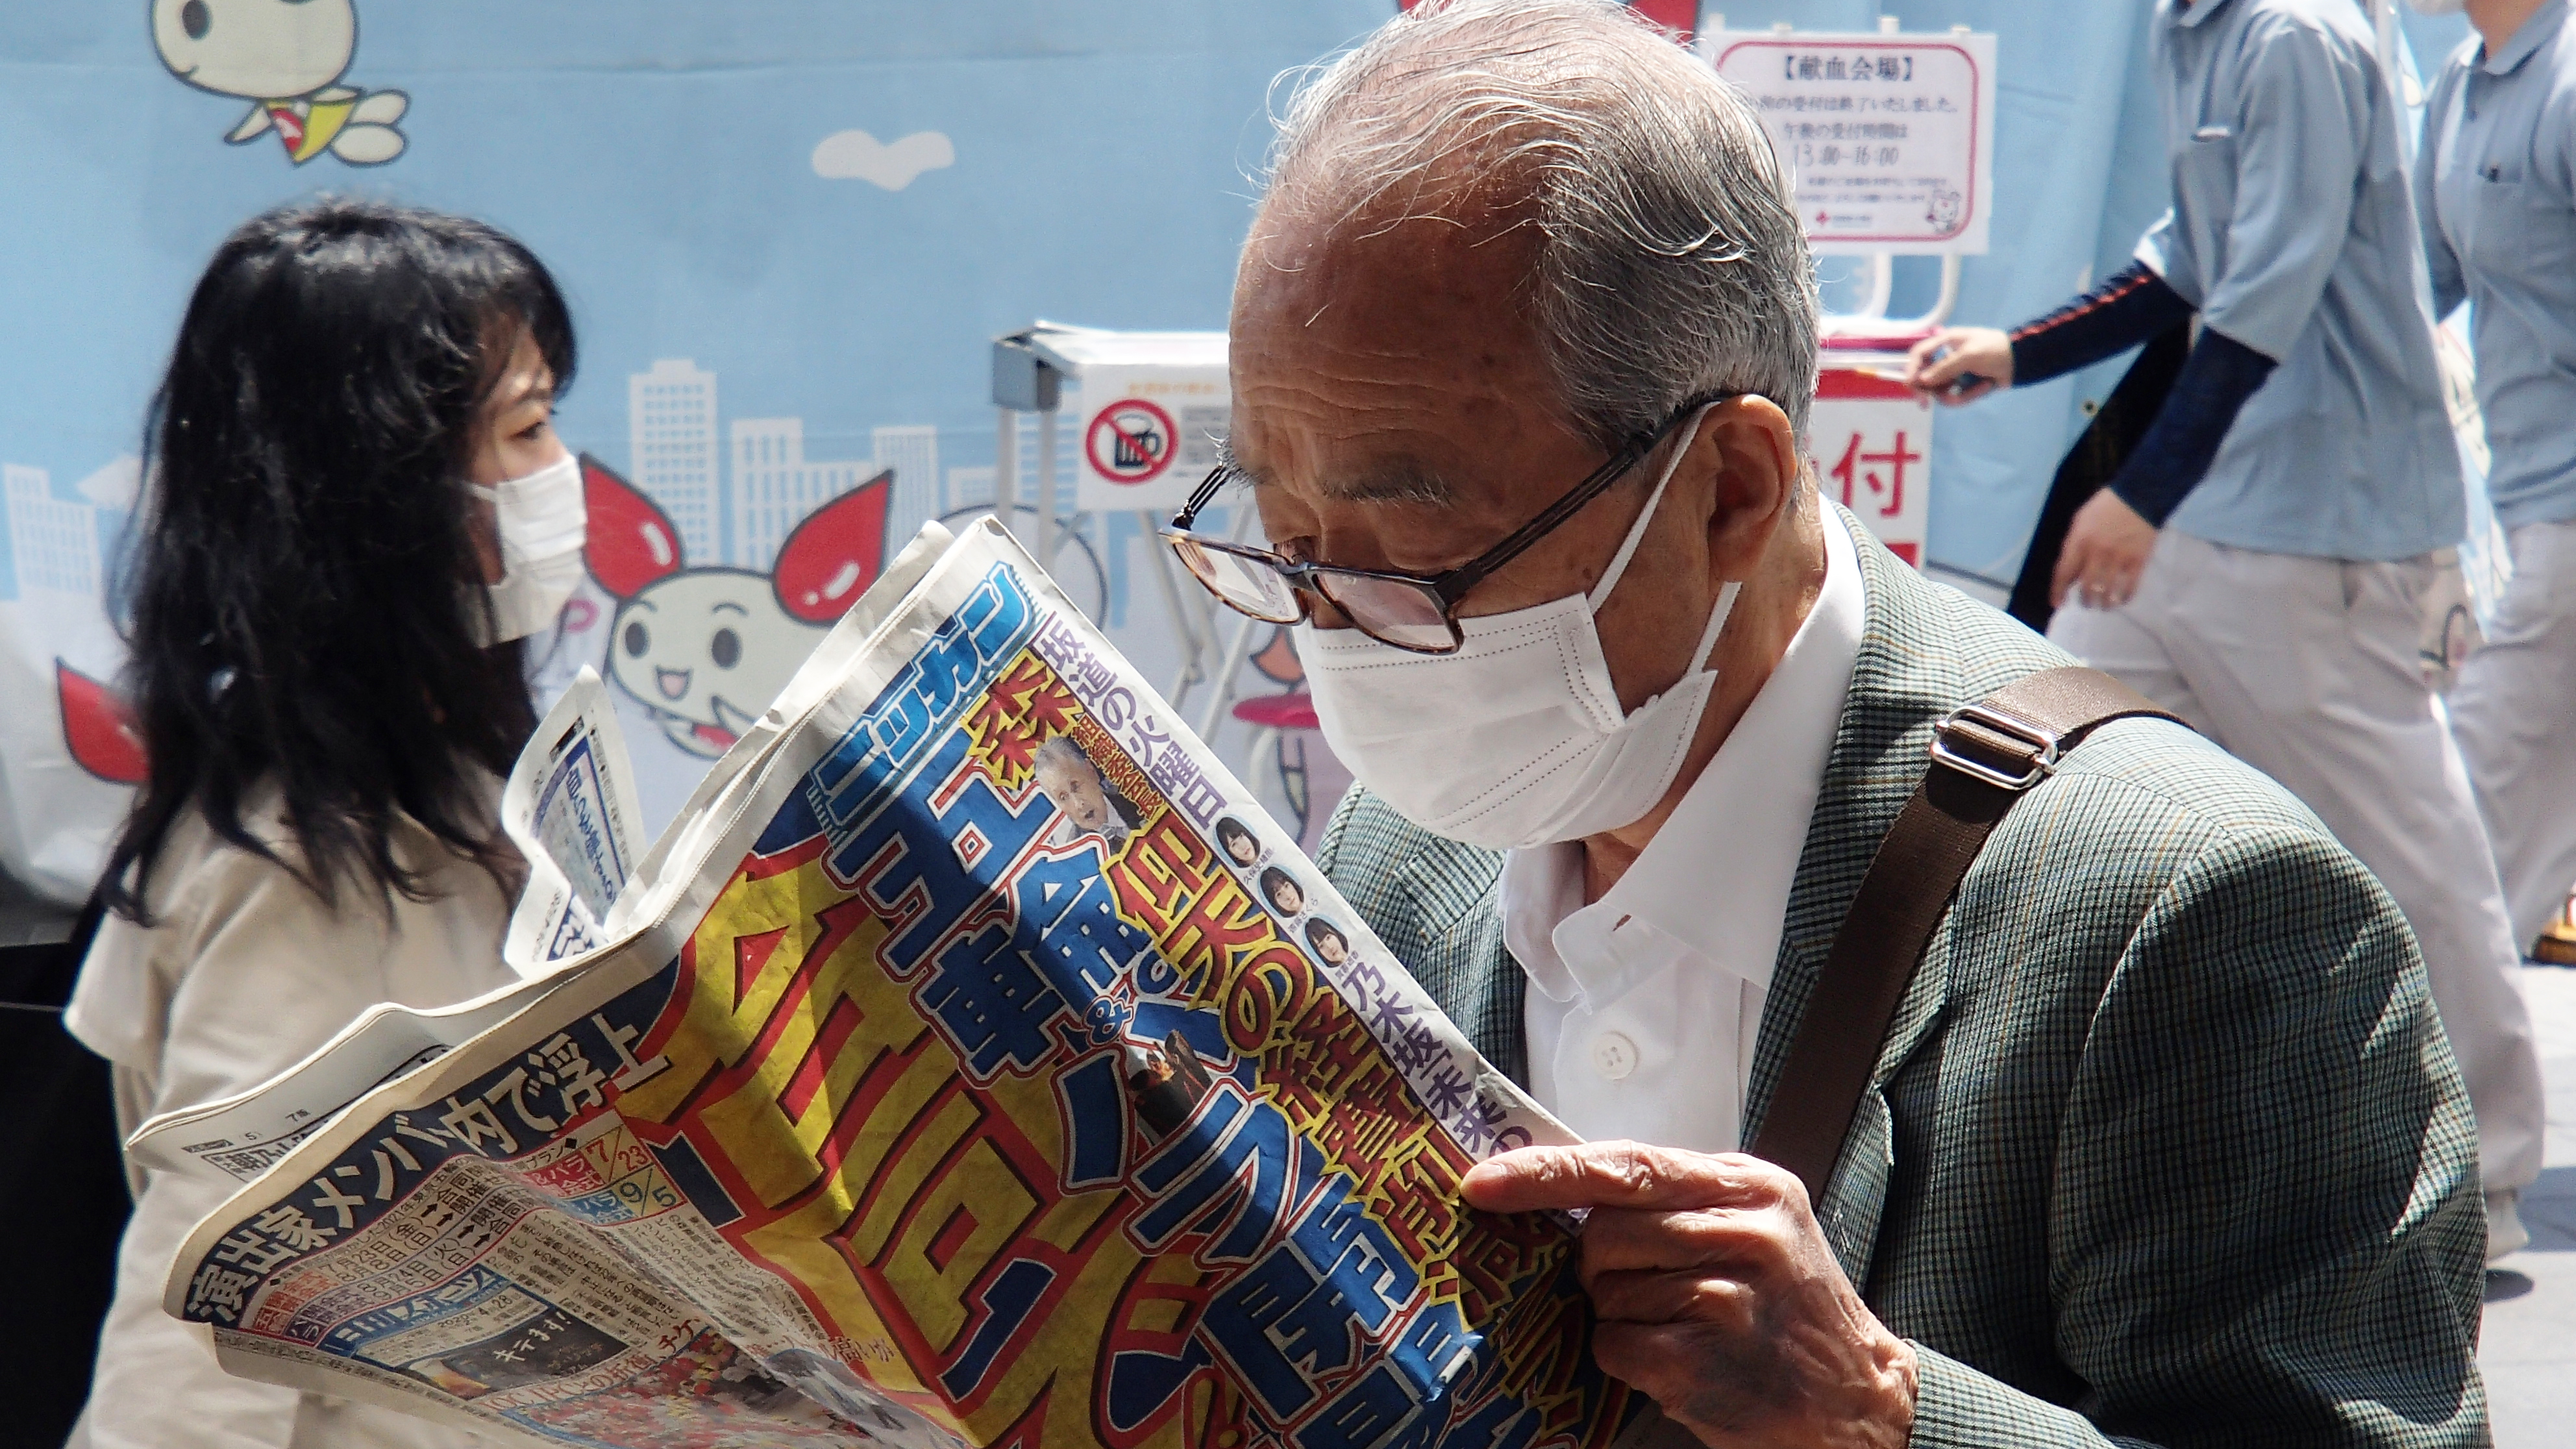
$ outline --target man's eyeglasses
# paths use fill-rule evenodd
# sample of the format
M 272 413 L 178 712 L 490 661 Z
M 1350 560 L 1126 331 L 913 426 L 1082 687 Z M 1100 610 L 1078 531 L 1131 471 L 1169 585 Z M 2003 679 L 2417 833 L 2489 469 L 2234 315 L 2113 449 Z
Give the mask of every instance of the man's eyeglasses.
M 1341 567 L 1290 559 L 1272 551 L 1193 533 L 1190 525 L 1224 485 L 1241 477 L 1228 463 L 1214 469 L 1160 534 L 1192 575 L 1220 601 L 1241 613 L 1270 623 L 1293 624 L 1310 618 L 1312 597 L 1320 596 L 1368 637 L 1412 653 L 1454 653 L 1464 640 L 1455 609 L 1476 585 L 1520 556 L 1633 469 L 1680 422 L 1711 403 L 1742 395 L 1729 393 L 1693 399 L 1653 432 L 1631 440 L 1595 471 L 1491 549 L 1454 568 L 1432 575 Z

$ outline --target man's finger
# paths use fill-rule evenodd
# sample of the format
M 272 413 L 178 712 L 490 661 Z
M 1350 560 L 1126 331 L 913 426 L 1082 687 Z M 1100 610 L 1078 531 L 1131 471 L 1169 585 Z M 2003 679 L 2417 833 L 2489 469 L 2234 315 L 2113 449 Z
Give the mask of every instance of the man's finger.
M 1582 1231 L 1582 1271 L 1588 1285 L 1595 1277 L 1615 1273 L 1723 1266 L 1752 1278 L 1786 1267 L 1787 1252 L 1777 1236 L 1782 1219 L 1767 1210 L 1776 1204 L 1768 1202 L 1746 1208 L 1716 1208 L 1678 1211 L 1602 1208 L 1591 1213 Z
M 1592 1346 L 1595 1361 L 1603 1371 L 1653 1398 L 1671 1418 L 1688 1419 L 1688 1410 L 1707 1387 L 1701 1380 L 1718 1356 L 1711 1351 L 1730 1337 L 1725 1330 L 1698 1322 L 1649 1324 L 1625 1322 L 1602 1322 L 1596 1325 Z
M 1920 390 L 1944 389 L 1965 370 L 1965 361 L 1960 351 L 1954 347 L 1936 360 L 1928 361 L 1914 381 L 1914 386 Z
M 1750 1333 L 1755 1325 L 1755 1290 L 1738 1278 L 1701 1271 L 1634 1271 L 1603 1274 L 1587 1288 L 1599 1321 L 1649 1324 L 1689 1321 L 1715 1324 L 1727 1332 Z
M 1621 1141 L 1517 1149 L 1476 1165 L 1462 1181 L 1463 1196 L 1471 1206 L 1496 1213 L 1605 1207 L 1678 1209 L 1746 1205 L 1765 1201 L 1766 1180 L 1780 1170 L 1741 1154 L 1716 1156 Z

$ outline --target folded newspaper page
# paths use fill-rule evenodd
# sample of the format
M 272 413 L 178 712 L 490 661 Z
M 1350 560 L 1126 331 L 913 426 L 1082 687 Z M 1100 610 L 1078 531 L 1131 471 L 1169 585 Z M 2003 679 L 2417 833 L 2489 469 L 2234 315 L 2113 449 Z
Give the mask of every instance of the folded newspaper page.
M 505 940 L 504 960 L 523 975 L 539 974 L 550 964 L 604 944 L 602 923 L 638 864 L 633 824 L 640 818 L 622 735 L 604 685 L 594 670 L 585 665 L 543 721 L 503 789 L 502 824 L 527 861 L 530 875 Z
M 603 687 L 586 668 L 546 718 L 504 787 L 501 823 L 527 859 L 531 878 L 513 915 L 503 953 L 524 979 L 478 998 L 431 1010 L 387 1002 L 360 1016 L 296 1066 L 243 1094 L 150 1118 L 124 1144 L 137 1163 L 167 1171 L 219 1172 L 248 1183 L 365 1092 L 514 1016 L 552 983 L 546 979 L 614 928 L 618 907 L 635 903 L 622 884 L 635 873 L 630 823 L 637 818 L 630 762 Z M 952 541 L 935 523 L 890 563 L 877 590 L 852 607 L 815 651 L 823 665 L 792 683 L 780 703 L 802 710 Z M 719 761 L 682 812 L 688 822 L 710 816 L 760 755 L 757 747 Z M 763 745 L 784 730 L 788 713 L 774 709 L 754 725 L 750 738 Z M 648 853 L 640 869 L 650 872 L 683 831 L 674 830 Z M 610 897 L 610 923 L 597 925 L 601 895 Z M 589 894 L 576 902 L 573 881 L 586 881 Z
M 1570 1135 L 1478 1057 L 1324 878 L 1003 531 L 988 523 L 908 551 L 727 758 L 591 925 L 600 943 L 554 964 L 507 1019 L 350 1103 L 194 1230 L 170 1270 L 167 1310 L 208 1327 L 232 1372 L 410 1411 L 514 1443 L 654 1449 L 890 1443 L 908 1449 L 1245 1449 L 1260 1443 L 1320 1449 L 1608 1449 L 1650 1420 L 1644 1400 L 1594 1367 L 1571 1230 L 1554 1218 L 1466 1210 L 1458 1179 L 1490 1152 Z
M 476 1037 L 518 1014 L 544 988 L 524 981 L 463 1003 L 428 1011 L 391 1002 L 370 1009 L 296 1067 L 250 1092 L 149 1119 L 127 1141 L 126 1150 L 139 1164 L 164 1171 L 225 1174 L 243 1182 L 253 1181 L 365 1092 Z
M 545 975 L 554 964 L 604 943 L 600 924 L 637 864 L 632 825 L 639 815 L 623 741 L 604 687 L 586 666 L 541 725 L 502 792 L 502 824 L 527 861 L 530 875 L 505 940 L 504 959 L 526 979 Z M 514 1015 L 536 994 L 524 981 L 467 1002 L 429 1010 L 388 1003 L 368 1012 L 282 1076 L 236 1097 L 154 1118 L 130 1137 L 126 1147 L 141 1164 L 170 1172 L 201 1165 L 249 1182 L 368 1089 L 442 1054 Z

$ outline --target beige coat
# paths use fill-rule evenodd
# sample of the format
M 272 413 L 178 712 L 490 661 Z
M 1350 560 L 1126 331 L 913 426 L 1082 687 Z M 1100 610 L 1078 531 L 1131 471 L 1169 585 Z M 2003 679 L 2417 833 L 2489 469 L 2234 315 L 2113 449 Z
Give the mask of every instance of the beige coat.
M 127 1133 L 151 1115 L 209 1102 L 255 1086 L 302 1059 L 370 1006 L 385 1000 L 430 1008 L 475 996 L 513 980 L 500 955 L 510 902 L 486 872 L 405 819 L 396 837 L 396 858 L 426 877 L 433 899 L 394 899 L 390 916 L 371 894 L 344 886 L 337 911 L 282 867 L 221 840 L 193 813 L 173 829 L 146 893 L 156 919 L 149 930 L 111 915 L 88 955 L 65 1022 L 75 1037 L 113 1063 L 120 1128 Z M 340 1449 L 344 1446 L 461 1446 L 485 1441 L 386 1410 L 231 1377 L 217 1367 L 208 1330 L 166 1317 L 160 1305 L 168 1266 L 188 1231 L 238 1184 L 130 1167 L 137 1207 L 122 1244 L 114 1299 L 104 1326 L 92 1396 L 70 1449 Z M 298 861 L 271 789 L 244 802 L 250 832 Z

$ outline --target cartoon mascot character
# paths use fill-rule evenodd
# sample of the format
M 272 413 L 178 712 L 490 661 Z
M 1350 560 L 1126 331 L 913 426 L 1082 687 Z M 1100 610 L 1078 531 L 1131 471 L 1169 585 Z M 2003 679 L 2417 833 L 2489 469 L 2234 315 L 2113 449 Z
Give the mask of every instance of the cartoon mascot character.
M 396 125 L 408 107 L 408 95 L 396 90 L 365 92 L 338 84 L 353 55 L 358 30 L 353 0 L 153 0 L 152 21 L 155 47 L 168 69 L 187 84 L 213 93 L 249 99 L 252 109 L 225 139 L 238 145 L 274 128 L 291 161 L 299 166 L 328 151 L 350 165 L 380 165 L 402 155 L 407 140 Z
M 721 566 L 688 566 L 676 530 L 659 505 L 593 457 L 582 456 L 589 524 L 584 558 L 592 578 L 619 603 L 609 633 L 607 670 L 616 683 L 651 712 L 671 742 L 694 755 L 713 758 L 727 750 L 779 694 L 831 625 L 882 572 L 893 475 L 888 470 L 809 514 L 783 542 L 772 574 Z

